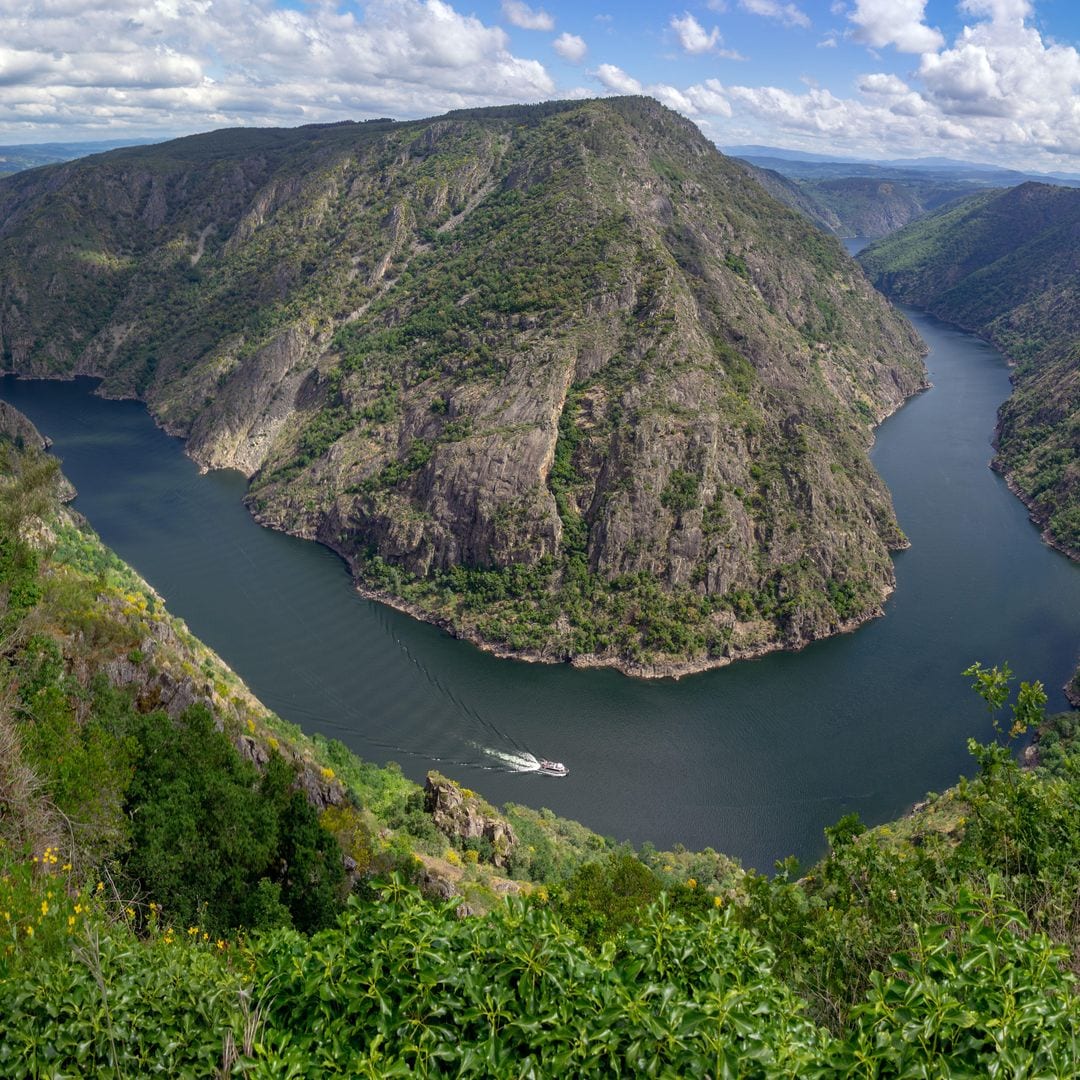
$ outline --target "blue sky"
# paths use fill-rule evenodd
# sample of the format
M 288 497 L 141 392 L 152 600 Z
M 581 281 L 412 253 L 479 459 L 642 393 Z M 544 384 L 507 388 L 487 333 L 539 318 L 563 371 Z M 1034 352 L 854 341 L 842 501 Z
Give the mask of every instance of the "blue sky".
M 675 4 L 494 0 L 109 0 L 0 0 L 0 142 L 162 136 L 243 124 L 282 125 L 374 116 L 417 117 L 459 107 L 620 93 L 648 93 L 688 116 L 720 145 L 749 142 L 865 157 L 941 155 L 1042 169 L 1080 171 L 1080 1 L 1068 0 L 695 0 Z

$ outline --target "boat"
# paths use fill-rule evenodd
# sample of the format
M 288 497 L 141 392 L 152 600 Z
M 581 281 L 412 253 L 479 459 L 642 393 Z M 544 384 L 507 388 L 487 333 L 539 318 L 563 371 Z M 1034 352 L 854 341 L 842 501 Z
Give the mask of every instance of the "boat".
M 568 773 L 568 769 L 563 763 L 551 761 L 546 759 L 539 759 L 539 767 L 541 771 L 550 775 L 561 776 L 566 776 Z

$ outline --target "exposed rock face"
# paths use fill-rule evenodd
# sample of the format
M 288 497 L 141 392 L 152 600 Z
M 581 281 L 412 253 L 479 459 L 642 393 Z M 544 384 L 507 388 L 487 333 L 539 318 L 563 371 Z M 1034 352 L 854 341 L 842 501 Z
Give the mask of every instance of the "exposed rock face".
M 0 400 L 0 438 L 7 439 L 14 443 L 18 448 L 33 447 L 42 450 L 46 449 L 52 444 L 36 428 L 30 420 L 8 403 Z
M 510 853 L 518 841 L 508 821 L 486 811 L 477 796 L 437 773 L 431 772 L 427 776 L 425 786 L 425 811 L 431 814 L 435 826 L 451 839 L 487 839 L 493 848 L 492 863 L 498 867 L 505 867 Z
M 327 543 L 344 555 L 367 590 L 513 656 L 618 665 L 645 675 L 692 670 L 847 629 L 878 612 L 894 581 L 889 551 L 903 545 L 887 492 L 866 458 L 873 425 L 924 384 L 920 343 L 835 243 L 771 198 L 688 123 L 651 100 L 633 98 L 457 113 L 436 120 L 206 135 L 13 177 L 0 184 L 0 346 L 6 366 L 28 374 L 99 373 L 106 393 L 141 397 L 202 465 L 238 467 L 254 478 L 250 504 L 260 522 Z

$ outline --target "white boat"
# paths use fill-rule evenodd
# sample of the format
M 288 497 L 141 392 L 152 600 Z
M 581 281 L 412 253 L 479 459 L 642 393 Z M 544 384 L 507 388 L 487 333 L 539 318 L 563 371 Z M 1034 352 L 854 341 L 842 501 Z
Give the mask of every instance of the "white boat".
M 540 771 L 550 775 L 561 776 L 566 776 L 568 773 L 568 769 L 563 763 L 551 761 L 546 759 L 539 759 L 539 763 Z

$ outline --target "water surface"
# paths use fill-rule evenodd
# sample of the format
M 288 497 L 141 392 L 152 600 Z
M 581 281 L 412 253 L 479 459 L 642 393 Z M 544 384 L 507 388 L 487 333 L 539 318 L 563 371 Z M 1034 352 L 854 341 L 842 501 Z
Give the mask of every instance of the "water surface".
M 998 352 L 969 335 L 910 311 L 926 343 L 933 390 L 917 397 L 881 426 L 874 454 L 913 547 L 896 558 L 898 586 L 884 617 L 850 635 L 678 681 L 640 682 L 618 674 L 500 660 L 355 594 L 341 560 L 323 548 L 257 527 L 240 504 L 246 481 L 232 471 L 200 475 L 178 442 L 156 428 L 141 405 L 94 398 L 91 383 L 0 380 L 0 395 L 25 412 L 50 437 L 79 493 L 76 504 L 110 545 L 145 576 L 196 634 L 219 651 L 269 707 L 308 730 L 339 738 L 368 760 L 396 760 L 415 779 L 437 766 L 494 800 L 546 806 L 615 838 L 726 851 L 763 870 L 791 852 L 807 859 L 823 851 L 822 828 L 853 809 L 874 823 L 901 813 L 928 790 L 941 790 L 969 768 L 965 739 L 988 734 L 985 713 L 958 673 L 974 660 L 1010 663 L 1023 677 L 1044 679 L 1054 708 L 1066 706 L 1059 689 L 1074 668 L 1080 637 L 1080 568 L 1042 544 L 1023 507 L 988 467 L 996 408 L 1009 392 L 1008 371 Z M 568 763 L 565 780 L 515 772 L 485 750 L 513 755 L 524 748 Z

